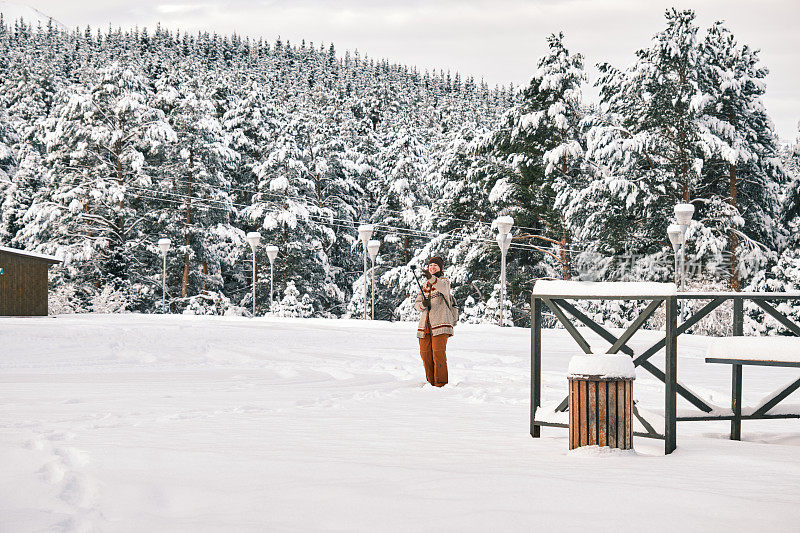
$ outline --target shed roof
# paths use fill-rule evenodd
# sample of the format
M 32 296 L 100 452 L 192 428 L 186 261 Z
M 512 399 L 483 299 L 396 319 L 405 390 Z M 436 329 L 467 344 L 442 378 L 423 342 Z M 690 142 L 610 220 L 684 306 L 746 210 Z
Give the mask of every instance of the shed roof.
M 17 249 L 0 246 L 0 252 L 9 253 L 15 255 L 21 256 L 44 261 L 51 263 L 61 263 L 61 260 L 53 256 Z

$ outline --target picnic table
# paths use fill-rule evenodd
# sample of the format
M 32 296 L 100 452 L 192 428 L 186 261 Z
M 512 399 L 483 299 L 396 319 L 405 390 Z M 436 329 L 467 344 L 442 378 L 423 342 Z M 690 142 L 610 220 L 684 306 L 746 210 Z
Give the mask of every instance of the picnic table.
M 788 337 L 759 338 L 755 337 L 729 337 L 714 340 L 709 347 L 705 361 L 709 363 L 730 364 L 732 368 L 732 380 L 731 407 L 733 414 L 730 439 L 741 440 L 741 419 L 757 419 L 769 417 L 771 410 L 800 387 L 800 377 L 761 401 L 751 412 L 743 415 L 742 398 L 742 380 L 743 366 L 751 365 L 755 366 L 800 367 L 800 339 Z M 784 413 L 791 418 L 793 413 Z
M 800 300 L 800 292 L 767 293 L 747 292 L 679 292 L 673 283 L 628 282 L 594 282 L 538 280 L 534 286 L 531 304 L 531 387 L 530 432 L 532 437 L 539 437 L 541 426 L 569 427 L 537 412 L 541 406 L 541 384 L 542 318 L 544 307 L 548 308 L 586 355 L 593 350 L 568 315 L 610 343 L 607 353 L 624 353 L 632 357 L 635 366 L 643 368 L 665 384 L 663 429 L 647 421 L 634 403 L 633 414 L 644 429 L 634 435 L 665 440 L 665 453 L 670 454 L 677 446 L 677 421 L 732 420 L 732 432 L 744 416 L 719 412 L 712 405 L 678 381 L 677 352 L 677 341 L 680 336 L 726 301 L 733 300 L 733 336 L 743 337 L 744 301 L 751 301 L 775 319 L 794 335 L 800 337 L 800 326 L 770 303 L 776 301 Z M 571 302 L 582 300 L 634 300 L 648 302 L 643 311 L 619 337 L 589 317 Z M 630 339 L 663 304 L 665 311 L 664 337 L 642 353 L 636 353 L 627 344 Z M 679 323 L 678 300 L 708 300 L 702 307 Z M 678 394 L 701 412 L 678 416 L 676 407 Z M 800 414 L 788 413 L 764 414 L 750 414 L 750 418 L 798 418 Z M 663 349 L 665 353 L 665 369 L 660 369 L 648 359 Z M 567 398 L 554 408 L 558 413 L 567 410 Z

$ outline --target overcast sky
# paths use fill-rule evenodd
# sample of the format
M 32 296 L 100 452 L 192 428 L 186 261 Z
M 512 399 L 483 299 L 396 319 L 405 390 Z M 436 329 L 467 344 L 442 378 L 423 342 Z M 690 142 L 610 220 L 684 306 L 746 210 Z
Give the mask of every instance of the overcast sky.
M 430 69 L 448 69 L 496 83 L 527 84 L 538 58 L 546 51 L 545 36 L 552 32 L 564 31 L 569 50 L 584 53 L 591 83 L 596 74 L 594 64 L 603 60 L 622 67 L 633 62 L 635 49 L 647 46 L 652 35 L 664 27 L 663 11 L 671 6 L 695 9 L 701 28 L 723 19 L 739 40 L 761 50 L 762 63 L 770 69 L 765 103 L 782 139 L 795 139 L 800 118 L 800 0 L 705 0 L 671 2 L 632 0 L 374 0 L 291 0 L 222 1 L 212 0 L 106 0 L 99 2 L 80 0 L 31 0 L 26 3 L 70 27 L 87 25 L 144 26 L 153 27 L 157 22 L 174 29 L 206 30 L 223 34 L 234 33 L 273 40 L 278 36 L 292 41 L 333 42 L 339 51 L 358 49 L 361 54 Z M 587 89 L 587 96 L 595 98 L 595 89 Z

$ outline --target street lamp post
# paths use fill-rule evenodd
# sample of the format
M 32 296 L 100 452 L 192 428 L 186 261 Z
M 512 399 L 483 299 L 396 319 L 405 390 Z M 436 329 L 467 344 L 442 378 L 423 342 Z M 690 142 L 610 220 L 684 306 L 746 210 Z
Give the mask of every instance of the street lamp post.
M 676 286 L 680 286 L 682 278 L 681 271 L 679 268 L 679 258 L 680 256 L 679 251 L 684 241 L 684 234 L 681 225 L 677 224 L 671 224 L 667 229 L 668 236 L 674 251 L 674 262 L 675 266 L 674 275 L 675 279 L 674 279 Z
M 501 272 L 500 319 L 500 326 L 504 326 L 504 311 L 506 296 L 506 258 L 507 252 L 510 246 L 511 239 L 510 232 L 514 222 L 512 217 L 508 216 L 502 216 L 497 218 L 495 222 L 498 230 L 497 242 L 501 250 Z
M 683 203 L 681 204 L 677 204 L 674 208 L 674 212 L 677 223 L 680 226 L 682 234 L 681 245 L 681 290 L 685 292 L 686 280 L 686 235 L 689 225 L 691 222 L 695 209 L 693 205 L 688 203 Z
M 166 312 L 165 300 L 166 272 L 166 255 L 170 248 L 171 244 L 171 240 L 167 238 L 163 238 L 158 240 L 158 246 L 162 253 L 163 264 L 162 273 L 162 310 Z
M 270 262 L 270 312 L 274 311 L 273 310 L 273 293 L 274 271 L 274 262 L 278 254 L 278 247 L 273 245 L 267 245 L 265 249 Z
M 250 245 L 252 252 L 253 271 L 252 292 L 252 299 L 253 317 L 256 313 L 256 249 L 261 237 L 260 233 L 256 232 L 250 232 L 245 236 Z
M 372 321 L 375 317 L 375 270 L 375 261 L 379 251 L 380 245 L 380 240 L 369 240 L 367 243 L 367 248 L 372 262 L 371 275 L 371 295 L 372 305 L 371 303 L 372 311 Z
M 363 244 L 363 265 L 364 287 L 364 295 L 365 303 L 364 301 L 363 319 L 367 320 L 367 243 L 371 238 L 374 228 L 374 226 L 370 224 L 365 224 L 358 227 L 359 238 Z

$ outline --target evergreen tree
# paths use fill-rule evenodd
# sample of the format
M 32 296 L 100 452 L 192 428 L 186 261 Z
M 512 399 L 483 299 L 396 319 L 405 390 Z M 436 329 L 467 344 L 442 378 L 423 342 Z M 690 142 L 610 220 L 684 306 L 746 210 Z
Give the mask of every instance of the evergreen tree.
M 283 297 L 280 302 L 278 309 L 278 316 L 285 317 L 291 317 L 304 318 L 312 316 L 313 312 L 313 305 L 310 297 L 306 293 L 301 296 L 293 281 L 289 281 L 286 286 Z
M 779 233 L 775 225 L 778 214 L 776 187 L 784 178 L 778 156 L 777 137 L 761 100 L 765 90 L 764 79 L 768 71 L 759 65 L 757 50 L 738 45 L 733 36 L 721 23 L 716 23 L 709 30 L 701 47 L 700 86 L 704 98 L 694 104 L 704 113 L 699 118 L 700 133 L 706 140 L 702 176 L 696 194 L 703 202 L 699 213 L 704 230 L 703 245 L 716 252 L 713 262 L 722 263 L 718 253 L 727 248 L 731 288 L 740 291 L 742 278 L 746 279 L 765 266 Z
M 204 291 L 216 291 L 223 287 L 223 275 L 227 269 L 238 271 L 234 266 L 245 249 L 243 232 L 235 226 L 236 211 L 230 193 L 231 183 L 229 173 L 239 158 L 239 154 L 230 148 L 230 135 L 223 129 L 216 103 L 217 90 L 224 86 L 224 80 L 217 77 L 206 79 L 192 79 L 172 85 L 168 83 L 160 88 L 160 104 L 175 132 L 177 141 L 171 147 L 166 160 L 168 172 L 161 174 L 154 192 L 173 205 L 157 220 L 162 234 L 172 237 L 182 257 L 180 284 L 181 297 L 186 298 Z
M 692 101 L 700 92 L 697 78 L 699 46 L 693 11 L 666 11 L 667 28 L 654 37 L 652 47 L 637 51 L 637 62 L 625 72 L 606 64 L 599 65 L 602 112 L 590 118 L 587 140 L 590 155 L 601 167 L 601 178 L 576 197 L 572 206 L 586 213 L 577 219 L 585 229 L 582 239 L 600 244 L 596 248 L 602 253 L 656 254 L 664 249 L 664 232 L 672 216 L 672 206 L 679 201 L 689 202 L 699 178 L 700 164 L 695 158 L 699 148 L 698 113 Z
M 117 63 L 99 70 L 87 91 L 66 93 L 58 107 L 53 130 L 47 141 L 48 187 L 38 192 L 24 218 L 25 226 L 20 233 L 23 241 L 44 250 L 63 254 L 71 274 L 100 288 L 110 285 L 134 301 L 147 295 L 148 288 L 138 269 L 137 249 L 145 239 L 142 221 L 148 217 L 149 205 L 137 192 L 152 185 L 147 158 L 163 141 L 171 139 L 174 134 L 162 115 L 148 104 L 146 83 L 138 73 Z
M 560 264 L 563 278 L 570 279 L 569 247 L 572 242 L 568 224 L 557 202 L 558 194 L 565 195 L 585 178 L 584 150 L 581 144 L 581 121 L 585 112 L 582 105 L 580 88 L 585 79 L 582 55 L 570 54 L 563 44 L 563 34 L 548 36 L 548 54 L 541 58 L 530 84 L 523 93 L 522 103 L 507 112 L 490 145 L 492 151 L 507 167 L 505 172 L 490 176 L 486 186 L 492 188 L 493 203 L 514 217 L 518 225 L 536 229 L 536 235 L 561 242 Z M 530 253 L 526 260 L 532 262 L 538 259 Z M 536 237 L 519 235 L 518 239 Z
M 787 183 L 785 189 L 786 193 L 783 197 L 782 220 L 785 222 L 790 222 L 795 219 L 800 220 L 800 131 L 792 147 L 788 145 L 783 152 L 784 167 L 787 174 Z M 790 233 L 790 245 L 796 245 L 800 246 L 800 234 L 796 231 Z M 800 130 L 800 122 L 798 122 L 798 130 Z
M 783 198 L 783 208 L 780 221 L 786 230 L 786 237 L 777 260 L 770 268 L 756 273 L 748 286 L 747 290 L 786 292 L 800 291 L 800 134 L 794 145 L 785 147 L 782 153 L 784 168 L 788 177 Z M 745 323 L 750 333 L 759 335 L 785 333 L 785 329 L 760 309 L 754 306 L 748 306 L 748 315 L 750 319 Z M 796 322 L 800 322 L 800 309 L 791 302 L 780 302 L 777 308 Z
M 548 53 L 540 59 L 529 86 L 522 92 L 522 101 L 503 116 L 497 129 L 486 144 L 486 151 L 495 157 L 497 169 L 485 175 L 483 185 L 489 191 L 489 199 L 497 212 L 513 216 L 516 225 L 528 228 L 514 236 L 515 241 L 534 244 L 509 254 L 509 293 L 521 316 L 529 304 L 523 295 L 533 278 L 553 275 L 553 266 L 565 280 L 571 277 L 570 250 L 573 238 L 564 212 L 557 203 L 559 194 L 565 195 L 585 179 L 584 149 L 581 143 L 581 121 L 585 112 L 582 105 L 580 88 L 585 78 L 582 55 L 568 52 L 563 42 L 563 34 L 548 36 Z M 546 249 L 556 242 L 559 250 L 556 254 Z
M 2 219 L 0 219 L 0 243 L 8 244 L 15 231 L 15 220 L 18 216 L 17 211 L 18 207 L 13 200 L 15 193 L 14 178 L 16 174 L 17 160 L 13 149 L 16 139 L 16 135 L 9 122 L 4 103 L 0 99 L 0 199 L 4 200 L 2 204 Z
M 24 217 L 32 205 L 36 192 L 46 185 L 43 177 L 46 172 L 40 152 L 26 142 L 21 142 L 16 145 L 15 158 L 19 160 L 14 167 L 10 168 L 12 174 L 8 180 L 4 181 L 0 180 L 0 195 L 2 211 L 0 215 L 0 242 L 25 249 L 26 243 L 20 234 L 25 224 Z

